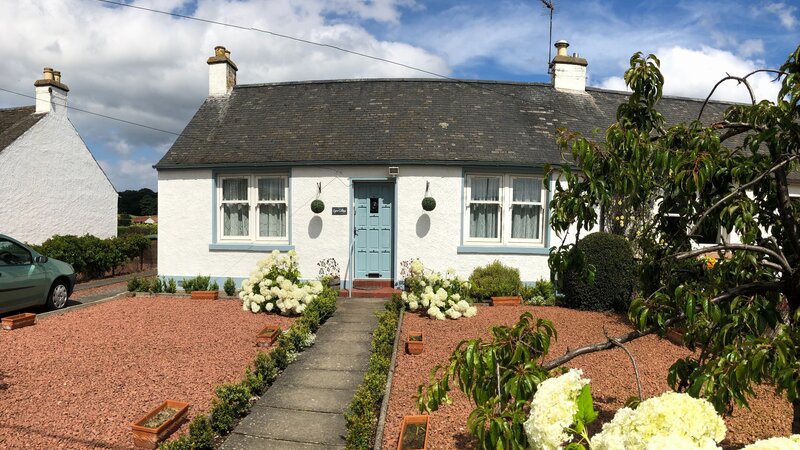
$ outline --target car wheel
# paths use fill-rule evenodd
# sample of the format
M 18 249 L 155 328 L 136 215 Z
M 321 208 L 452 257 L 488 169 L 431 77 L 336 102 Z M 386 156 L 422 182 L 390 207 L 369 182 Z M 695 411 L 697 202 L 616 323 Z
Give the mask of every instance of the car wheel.
M 62 309 L 66 305 L 68 297 L 68 289 L 65 281 L 57 280 L 53 285 L 50 290 L 46 303 L 48 308 L 54 310 Z

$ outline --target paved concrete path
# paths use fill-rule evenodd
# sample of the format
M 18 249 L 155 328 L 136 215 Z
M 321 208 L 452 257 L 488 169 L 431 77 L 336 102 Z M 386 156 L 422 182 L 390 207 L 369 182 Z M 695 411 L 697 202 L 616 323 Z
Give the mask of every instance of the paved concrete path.
M 376 311 L 382 311 L 385 299 L 339 299 L 335 314 L 318 330 L 315 344 L 304 352 L 280 375 L 276 381 L 256 403 L 247 417 L 240 422 L 222 446 L 222 450 L 252 450 L 259 449 L 304 450 L 345 449 L 346 422 L 343 415 L 367 368 L 371 349 L 371 334 L 377 323 Z

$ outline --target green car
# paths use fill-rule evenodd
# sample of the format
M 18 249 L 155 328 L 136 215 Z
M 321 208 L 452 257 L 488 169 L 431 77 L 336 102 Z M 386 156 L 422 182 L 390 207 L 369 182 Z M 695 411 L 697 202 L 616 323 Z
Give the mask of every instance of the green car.
M 51 309 L 60 309 L 64 307 L 75 286 L 76 276 L 74 269 L 70 264 L 42 255 L 20 242 L 7 236 L 0 234 L 0 313 L 28 307 L 45 305 Z

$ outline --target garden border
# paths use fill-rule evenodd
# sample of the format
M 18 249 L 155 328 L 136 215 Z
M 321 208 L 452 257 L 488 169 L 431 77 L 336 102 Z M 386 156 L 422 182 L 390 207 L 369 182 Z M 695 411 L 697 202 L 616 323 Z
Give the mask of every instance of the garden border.
M 382 446 L 386 415 L 388 411 L 388 405 L 391 392 L 392 383 L 396 365 L 398 345 L 402 328 L 403 319 L 407 309 L 403 308 L 399 311 L 399 315 L 393 348 L 393 352 L 387 378 L 384 394 L 378 419 L 374 445 L 372 450 L 382 450 Z

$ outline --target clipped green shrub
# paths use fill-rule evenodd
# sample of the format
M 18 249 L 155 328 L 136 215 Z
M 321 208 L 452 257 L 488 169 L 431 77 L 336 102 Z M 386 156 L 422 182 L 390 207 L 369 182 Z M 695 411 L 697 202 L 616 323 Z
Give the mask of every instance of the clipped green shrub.
M 164 288 L 164 292 L 169 293 L 176 293 L 177 289 L 177 284 L 174 278 L 169 278 L 166 282 Z
M 236 285 L 233 279 L 229 277 L 228 277 L 225 282 L 223 286 L 224 292 L 229 296 L 234 296 L 236 289 Z
M 213 449 L 214 433 L 207 416 L 203 415 L 198 415 L 189 423 L 189 438 L 192 442 L 192 450 L 209 450 Z
M 84 278 L 96 278 L 114 270 L 131 259 L 140 256 L 142 251 L 150 246 L 150 239 L 140 235 L 134 235 L 101 239 L 88 234 L 83 236 L 67 235 L 55 235 L 38 246 L 33 246 L 36 251 L 46 256 L 66 262 L 72 265 L 76 272 Z
M 237 419 L 244 416 L 250 410 L 250 403 L 251 393 L 248 387 L 248 382 L 245 380 L 239 383 L 227 383 L 220 386 L 215 389 L 216 397 L 213 401 L 211 410 L 209 416 L 210 424 L 213 430 L 219 433 L 224 434 L 228 433 Z
M 507 296 L 518 295 L 522 287 L 519 270 L 514 268 L 503 265 L 500 261 L 495 261 L 488 265 L 475 268 L 469 280 L 471 283 L 471 296 L 477 299 L 486 300 L 496 296 Z
M 219 286 L 216 280 L 212 282 L 208 288 L 208 290 L 213 291 L 219 291 Z
M 205 276 L 199 275 L 195 277 L 188 279 L 182 279 L 181 286 L 187 294 L 191 293 L 193 291 L 205 291 L 209 290 L 210 276 Z M 217 288 L 218 291 L 218 285 Z
M 404 303 L 399 296 L 395 296 L 385 305 L 386 311 L 381 314 L 377 328 L 373 331 L 372 348 L 368 370 L 364 377 L 362 384 L 357 389 L 345 415 L 347 426 L 346 449 L 364 449 L 373 447 L 379 411 L 383 397 L 391 363 L 391 359 L 400 313 L 404 307 Z
M 141 285 L 141 281 L 138 277 L 134 276 L 127 281 L 127 290 L 130 292 L 139 292 L 140 290 Z
M 584 263 L 594 267 L 594 280 L 582 278 L 576 270 L 563 274 L 564 297 L 562 301 L 563 306 L 582 310 L 626 312 L 630 305 L 631 297 L 636 281 L 636 270 L 633 253 L 630 245 L 624 237 L 608 233 L 597 232 L 588 235 L 579 241 L 570 251 L 572 258 L 583 259 Z

